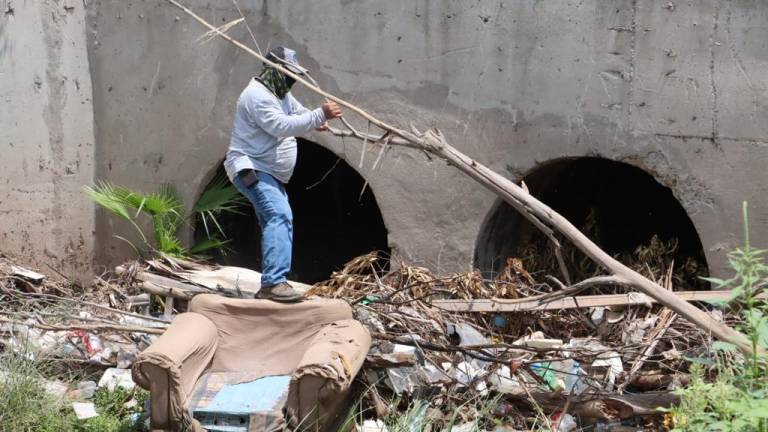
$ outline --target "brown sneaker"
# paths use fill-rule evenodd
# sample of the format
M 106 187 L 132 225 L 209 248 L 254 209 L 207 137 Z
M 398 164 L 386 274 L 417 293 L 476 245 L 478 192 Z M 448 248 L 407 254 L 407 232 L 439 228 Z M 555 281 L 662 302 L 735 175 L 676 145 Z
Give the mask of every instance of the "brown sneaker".
M 283 282 L 270 287 L 262 287 L 256 295 L 256 298 L 263 299 L 267 299 L 280 302 L 295 302 L 301 299 L 304 295 L 295 289 L 292 285 L 287 282 Z

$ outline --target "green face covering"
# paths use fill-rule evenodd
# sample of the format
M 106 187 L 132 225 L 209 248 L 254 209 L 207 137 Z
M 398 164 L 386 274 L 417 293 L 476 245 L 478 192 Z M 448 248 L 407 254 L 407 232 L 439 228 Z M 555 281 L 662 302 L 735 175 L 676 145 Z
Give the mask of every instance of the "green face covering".
M 290 87 L 286 79 L 286 76 L 280 72 L 269 66 L 265 66 L 258 78 L 261 83 L 265 85 L 268 89 L 280 99 L 283 99 L 290 89 Z

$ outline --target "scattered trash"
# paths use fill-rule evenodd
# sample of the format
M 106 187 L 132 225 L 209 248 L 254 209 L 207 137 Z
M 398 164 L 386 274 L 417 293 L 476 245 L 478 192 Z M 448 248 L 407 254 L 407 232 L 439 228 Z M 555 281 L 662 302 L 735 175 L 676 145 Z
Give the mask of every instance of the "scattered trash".
M 137 412 L 138 413 L 132 413 L 129 417 L 130 423 L 135 426 L 139 424 L 141 420 L 142 416 L 142 414 Z M 149 425 L 147 424 L 144 428 L 144 430 L 148 430 L 149 429 Z M 149 420 L 148 418 L 147 421 Z
M 498 425 L 500 426 L 496 426 L 493 430 L 493 432 L 523 432 L 511 426 L 505 425 Z
M 132 365 L 135 360 L 137 356 L 137 351 L 132 351 L 120 350 L 117 355 L 117 367 L 120 369 L 128 369 Z
M 616 394 L 618 385 L 628 385 L 625 364 L 634 365 L 643 348 L 642 343 L 657 320 L 655 313 L 644 313 L 663 307 L 640 301 L 586 310 L 539 310 L 532 313 L 474 313 L 452 314 L 430 304 L 430 298 L 486 299 L 515 294 L 517 298 L 542 296 L 539 285 L 533 290 L 531 274 L 507 273 L 504 293 L 493 291 L 493 283 L 483 279 L 475 272 L 444 277 L 433 276 L 428 270 L 404 265 L 387 273 L 376 272 L 375 257 L 363 256 L 352 261 L 328 281 L 313 287 L 308 294 L 368 301 L 355 303 L 355 314 L 375 337 L 366 365 L 365 379 L 381 396 L 392 395 L 413 399 L 427 397 L 436 413 L 430 419 L 447 424 L 456 408 L 465 412 L 468 401 L 486 398 L 501 397 L 490 410 L 497 423 L 491 427 L 482 413 L 467 414 L 452 427 L 504 431 L 527 430 L 532 413 L 520 401 L 532 400 L 551 414 L 563 409 L 569 397 L 571 409 L 559 419 L 558 431 L 576 431 L 581 419 L 614 419 L 646 412 L 647 406 L 668 407 L 675 398 L 667 393 L 643 400 Z M 657 373 L 653 376 L 638 374 L 635 382 L 647 386 L 673 385 L 674 376 Z M 696 344 L 692 336 L 660 345 L 683 353 Z M 681 334 L 691 335 L 695 329 L 680 326 Z M 697 338 L 707 337 L 698 331 Z
M 391 387 L 395 394 L 403 394 L 405 393 L 410 394 L 414 393 L 419 386 L 418 378 L 416 375 L 416 369 L 409 367 L 399 367 L 397 368 L 390 368 L 386 369 L 387 376 Z
M 98 416 L 98 414 L 96 411 L 94 403 L 90 402 L 73 402 L 72 406 L 78 419 L 82 420 Z
M 396 394 L 405 394 L 403 393 L 413 394 L 416 390 L 421 385 L 421 381 L 417 375 L 415 367 L 394 367 L 386 369 L 390 386 Z M 408 359 L 415 358 L 416 348 L 411 346 L 395 344 L 390 355 L 395 359 Z M 419 340 L 417 336 L 412 340 Z
M 588 386 L 586 382 L 587 373 L 582 369 L 580 363 L 572 359 L 568 359 L 561 362 L 566 370 L 564 379 L 565 391 L 570 394 L 581 394 L 587 390 Z
M 642 343 L 646 335 L 653 327 L 658 320 L 658 316 L 653 316 L 646 319 L 635 320 L 629 323 L 624 330 L 621 340 L 623 344 L 638 344 Z
M 551 362 L 547 362 L 545 363 L 535 363 L 531 364 L 531 368 L 541 379 L 547 386 L 549 390 L 556 392 L 561 392 L 565 390 L 565 382 L 557 376 L 557 374 L 553 368 Z
M 96 382 L 92 381 L 83 381 L 78 384 L 77 389 L 79 398 L 86 399 L 90 399 L 94 395 L 97 388 Z
M 546 338 L 543 332 L 538 331 L 514 341 L 513 345 L 541 350 L 554 349 L 559 348 L 563 345 L 563 341 L 559 339 L 554 339 Z
M 477 425 L 474 421 L 469 423 L 465 423 L 457 426 L 453 426 L 451 429 L 451 432 L 469 432 L 476 431 L 477 429 Z
M 525 391 L 517 376 L 512 376 L 510 368 L 504 364 L 497 370 L 489 374 L 488 379 L 488 383 L 491 387 L 493 389 L 501 393 L 514 394 L 524 394 Z
M 54 381 L 46 380 L 44 383 L 44 387 L 47 394 L 51 395 L 58 399 L 64 398 L 67 393 L 69 389 L 68 385 L 60 381 Z
M 604 321 L 606 313 L 606 307 L 595 307 L 590 309 L 590 318 L 594 325 L 600 325 Z
M 587 374 L 581 367 L 580 363 L 573 359 L 566 359 L 543 363 L 536 363 L 532 365 L 533 369 L 543 378 L 553 391 L 562 392 L 570 394 L 582 394 L 587 388 Z
M 110 390 L 113 390 L 118 387 L 130 390 L 135 387 L 131 374 L 131 369 L 108 368 L 104 373 L 98 383 L 98 387 L 105 387 Z
M 522 268 L 522 260 L 512 261 L 516 268 L 504 272 L 503 280 L 487 281 L 477 272 L 437 277 L 426 269 L 401 264 L 394 271 L 382 272 L 373 254 L 355 258 L 329 280 L 312 287 L 307 295 L 343 298 L 353 305 L 354 315 L 374 337 L 359 378 L 366 383 L 376 415 L 390 415 L 403 408 L 388 402 L 393 400 L 412 401 L 427 400 L 409 411 L 418 421 L 438 425 L 452 423 L 452 431 L 483 431 L 506 432 L 530 430 L 530 419 L 538 415 L 527 405 L 532 401 L 547 413 L 554 431 L 576 431 L 585 419 L 594 430 L 613 430 L 637 416 L 654 416 L 658 407 L 668 407 L 676 398 L 670 391 L 686 384 L 690 378 L 684 372 L 686 359 L 707 356 L 707 347 L 700 344 L 710 336 L 678 320 L 669 323 L 669 331 L 675 334 L 674 344 L 654 336 L 663 323 L 656 312 L 664 307 L 645 301 L 622 301 L 620 305 L 600 305 L 600 296 L 592 296 L 594 308 L 540 309 L 529 312 L 452 313 L 434 305 L 451 299 L 518 302 L 528 297 L 535 299 L 558 287 L 547 287 Z M 8 280 L 24 303 L 19 311 L 34 311 L 43 304 L 33 295 L 50 292 L 57 300 L 48 304 L 60 309 L 41 309 L 44 314 L 8 314 L 0 324 L 0 345 L 30 359 L 49 358 L 103 368 L 98 384 L 87 380 L 73 385 L 60 382 L 44 382 L 47 393 L 77 401 L 78 418 L 98 415 L 88 402 L 98 388 L 135 388 L 130 369 L 139 353 L 151 345 L 170 324 L 164 318 L 149 315 L 150 310 L 160 313 L 164 309 L 148 293 L 139 293 L 146 282 L 178 283 L 178 289 L 190 289 L 184 296 L 216 291 L 215 271 L 203 266 L 191 273 L 196 264 L 164 259 L 123 266 L 121 286 L 99 278 L 99 285 L 111 287 L 104 294 L 81 301 L 62 300 L 63 287 L 28 273 Z M 386 424 L 380 419 L 365 418 L 357 432 L 387 432 Z M 653 361 L 641 362 L 648 344 L 656 340 Z M 223 284 L 222 295 L 236 296 L 236 286 Z M 494 402 L 487 410 L 471 406 L 485 400 Z M 123 402 L 126 410 L 136 409 L 136 399 Z M 177 301 L 174 312 L 185 312 L 185 301 Z M 130 279 L 139 266 L 141 279 Z M 208 285 L 194 285 L 196 279 Z M 560 414 L 568 402 L 567 414 Z M 135 423 L 144 418 L 135 414 Z
M 571 414 L 558 412 L 553 415 L 551 420 L 555 427 L 554 432 L 569 432 L 575 430 L 578 426 L 575 419 Z
M 45 279 L 45 275 L 41 274 L 25 268 L 13 265 L 12 264 L 11 269 L 13 274 L 29 280 L 36 283 L 40 283 Z
M 357 429 L 361 432 L 388 432 L 386 425 L 380 420 L 365 420 L 362 426 L 358 426 Z
M 595 358 L 590 367 L 593 372 L 598 372 L 600 378 L 596 381 L 605 383 L 602 389 L 604 391 L 613 391 L 613 389 L 618 377 L 624 373 L 623 364 L 620 354 L 612 350 L 593 338 L 574 338 L 565 346 L 566 352 L 574 351 L 578 351 L 585 354 L 589 354 Z

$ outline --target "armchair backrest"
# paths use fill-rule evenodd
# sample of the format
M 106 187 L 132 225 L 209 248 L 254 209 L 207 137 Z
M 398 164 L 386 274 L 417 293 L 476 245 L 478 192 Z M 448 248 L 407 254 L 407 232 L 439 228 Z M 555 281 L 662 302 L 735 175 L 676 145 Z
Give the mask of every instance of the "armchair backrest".
M 295 303 L 280 303 L 267 300 L 253 300 L 225 298 L 217 295 L 198 295 L 191 302 L 189 311 L 205 316 L 216 326 L 219 336 L 216 350 L 209 369 L 212 372 L 252 372 L 264 375 L 291 375 L 300 363 L 305 353 L 318 333 L 327 325 L 339 321 L 352 319 L 352 311 L 349 305 L 342 300 L 322 299 L 313 299 Z

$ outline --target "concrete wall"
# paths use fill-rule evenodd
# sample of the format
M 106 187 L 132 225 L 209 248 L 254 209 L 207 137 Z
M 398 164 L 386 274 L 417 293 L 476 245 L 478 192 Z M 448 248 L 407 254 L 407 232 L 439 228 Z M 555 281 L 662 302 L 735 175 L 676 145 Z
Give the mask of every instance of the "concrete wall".
M 761 73 L 767 59 L 768 3 L 757 1 L 661 1 L 507 2 L 498 0 L 433 2 L 425 1 L 341 1 L 286 2 L 239 1 L 262 48 L 281 43 L 294 47 L 322 85 L 394 123 L 440 127 L 454 146 L 514 179 L 543 162 L 565 156 L 600 156 L 640 166 L 672 188 L 696 224 L 715 272 L 722 270 L 724 251 L 738 243 L 740 201 L 749 200 L 754 211 L 753 235 L 763 244 L 768 243 L 767 176 L 764 169 L 768 160 L 768 124 L 765 120 L 767 76 Z M 149 188 L 166 179 L 186 186 L 185 195 L 191 200 L 226 149 L 233 107 L 239 91 L 260 67 L 256 61 L 221 41 L 197 43 L 202 28 L 162 1 L 97 1 L 90 3 L 91 56 L 99 149 L 97 175 L 126 185 Z M 411 261 L 442 270 L 469 268 L 479 227 L 496 198 L 445 164 L 408 151 L 396 150 L 385 156 L 383 166 L 372 173 L 373 156 L 359 170 L 369 179 L 382 211 L 393 249 Z M 219 25 L 239 17 L 229 1 L 185 1 L 205 18 Z M 359 145 L 316 133 L 309 138 L 340 154 L 354 167 L 360 162 Z M 123 252 L 101 225 L 99 238 L 117 259 Z M 246 30 L 239 26 L 230 33 L 241 41 L 251 42 Z M 310 105 L 320 101 L 300 89 L 296 94 Z
M 544 162 L 566 156 L 599 156 L 640 166 L 672 189 L 697 226 L 714 273 L 723 271 L 725 251 L 739 243 L 741 200 L 751 201 L 755 243 L 768 246 L 768 173 L 767 75 L 762 73 L 768 60 L 768 2 L 703 0 L 521 1 L 332 0 L 292 2 L 263 0 L 238 0 L 262 48 L 279 44 L 293 46 L 322 86 L 395 123 L 441 128 L 453 145 L 514 180 Z M 204 29 L 162 0 L 88 1 L 88 44 L 96 125 L 95 177 L 147 191 L 168 180 L 180 186 L 188 203 L 195 199 L 226 150 L 235 100 L 248 79 L 261 68 L 256 61 L 222 41 L 196 42 Z M 374 157 L 368 156 L 360 172 L 367 177 L 379 203 L 394 250 L 408 260 L 444 271 L 469 268 L 481 223 L 496 201 L 494 196 L 443 163 L 404 149 L 385 154 L 381 168 L 371 172 Z M 101 214 L 96 223 L 98 262 L 112 264 L 130 255 L 130 250 L 111 236 L 131 232 Z M 185 4 L 219 26 L 239 16 L 229 0 L 186 0 Z M 360 145 L 321 134 L 308 137 L 340 155 L 356 168 L 360 160 Z M 316 105 L 320 99 L 300 89 L 295 94 L 308 105 Z M 240 25 L 229 34 L 251 44 L 247 31 Z
M 75 277 L 86 278 L 90 272 L 93 250 L 94 208 L 81 191 L 82 186 L 92 182 L 94 165 L 94 140 L 91 83 L 85 37 L 85 11 L 82 2 L 71 0 L 52 1 L 48 0 L 28 1 L 0 0 L 0 252 L 23 264 L 38 267 L 50 264 Z

